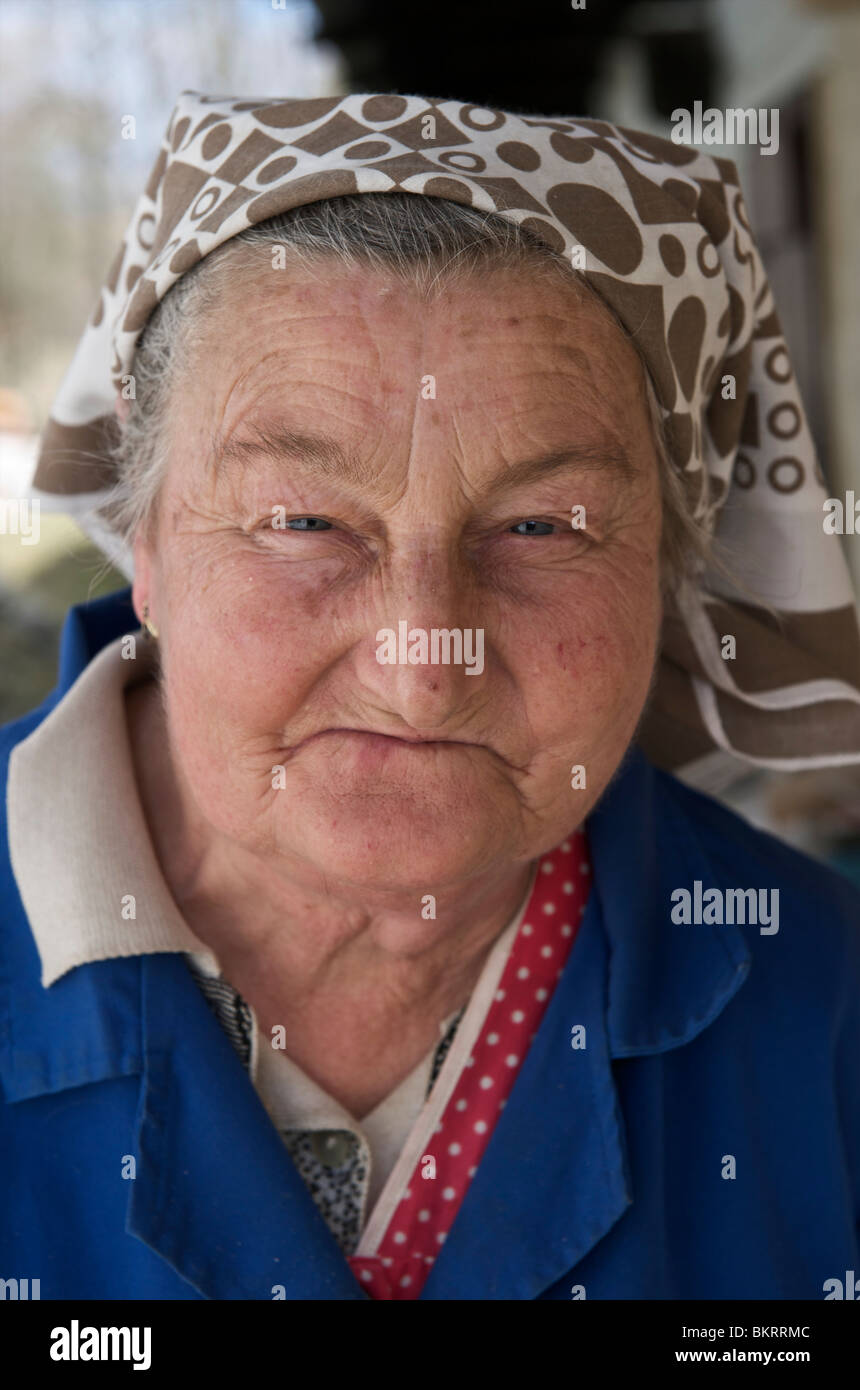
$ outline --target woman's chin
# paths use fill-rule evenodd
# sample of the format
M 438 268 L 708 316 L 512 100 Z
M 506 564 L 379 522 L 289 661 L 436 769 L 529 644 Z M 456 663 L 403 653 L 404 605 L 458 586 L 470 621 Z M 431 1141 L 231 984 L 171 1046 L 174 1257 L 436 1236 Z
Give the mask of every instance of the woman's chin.
M 332 805 L 303 806 L 300 823 L 290 826 L 290 848 L 305 862 L 311 864 L 328 879 L 367 890 L 425 893 L 438 886 L 472 876 L 511 848 L 501 830 L 498 814 L 487 816 L 487 805 L 447 804 L 443 801 L 434 806 L 403 796 L 393 800 L 353 803 L 347 798 Z

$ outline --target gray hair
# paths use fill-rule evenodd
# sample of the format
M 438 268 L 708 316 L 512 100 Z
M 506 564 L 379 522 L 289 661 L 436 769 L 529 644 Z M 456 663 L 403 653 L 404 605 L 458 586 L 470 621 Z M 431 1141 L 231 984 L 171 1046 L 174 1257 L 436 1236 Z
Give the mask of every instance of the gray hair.
M 113 454 L 118 480 L 101 512 L 112 528 L 130 545 L 138 531 L 151 523 L 167 465 L 167 423 L 174 387 L 227 283 L 258 273 L 260 248 L 282 247 L 293 263 L 315 272 L 325 261 L 377 269 L 416 287 L 428 299 L 445 286 L 482 269 L 526 269 L 537 276 L 559 277 L 598 303 L 636 350 L 643 368 L 644 387 L 660 474 L 663 510 L 662 573 L 664 588 L 670 591 L 702 569 L 712 555 L 708 528 L 692 518 L 680 472 L 672 462 L 661 411 L 648 368 L 635 341 L 612 310 L 563 256 L 507 218 L 444 199 L 401 193 L 347 195 L 296 207 L 238 233 L 181 277 L 155 309 L 138 341 L 133 366 L 135 393 Z

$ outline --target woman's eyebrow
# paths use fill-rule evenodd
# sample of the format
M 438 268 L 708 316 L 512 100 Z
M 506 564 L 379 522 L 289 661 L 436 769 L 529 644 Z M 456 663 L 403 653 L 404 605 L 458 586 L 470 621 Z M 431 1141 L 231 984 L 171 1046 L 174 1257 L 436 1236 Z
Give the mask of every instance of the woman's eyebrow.
M 626 452 L 616 441 L 610 445 L 582 444 L 572 444 L 536 457 L 506 467 L 492 485 L 493 490 L 507 489 L 533 482 L 562 471 L 575 472 L 592 472 L 603 471 L 614 475 L 625 481 L 631 481 L 641 477 L 641 470 L 635 467 Z
M 249 437 L 224 439 L 216 434 L 211 447 L 210 462 L 216 473 L 223 474 L 237 467 L 243 467 L 261 457 L 279 461 L 287 457 L 309 465 L 326 478 L 334 478 L 364 486 L 373 481 L 376 471 L 356 453 L 346 451 L 336 440 L 324 434 L 312 434 L 279 425 L 243 427 Z
M 348 452 L 329 435 L 308 433 L 278 425 L 245 427 L 249 437 L 223 439 L 216 435 L 209 459 L 219 475 L 243 467 L 262 457 L 278 461 L 290 458 L 308 465 L 322 476 L 364 487 L 370 485 L 378 476 L 378 470 L 354 452 Z M 509 465 L 503 465 L 494 478 L 486 483 L 482 490 L 487 494 L 528 484 L 559 472 L 607 472 L 629 482 L 641 475 L 623 448 L 614 440 L 611 445 L 573 444 Z

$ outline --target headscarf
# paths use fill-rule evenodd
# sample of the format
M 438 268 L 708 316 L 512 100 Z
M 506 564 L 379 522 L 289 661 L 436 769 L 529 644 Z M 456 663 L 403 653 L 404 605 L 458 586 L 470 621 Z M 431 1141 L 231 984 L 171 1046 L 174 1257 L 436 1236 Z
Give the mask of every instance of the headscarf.
M 638 736 L 654 762 L 713 789 L 750 765 L 785 770 L 860 762 L 860 638 L 853 592 L 838 538 L 823 531 L 824 483 L 764 268 L 749 225 L 734 163 L 670 141 L 598 120 L 522 116 L 454 101 L 386 94 L 297 99 L 239 99 L 184 92 L 172 114 L 160 152 L 53 407 L 43 438 L 33 486 L 42 497 L 57 496 L 129 576 L 132 558 L 94 513 L 113 481 L 114 397 L 132 371 L 136 342 L 151 313 L 173 284 L 213 249 L 251 225 L 305 203 L 359 193 L 403 192 L 453 200 L 515 221 L 575 265 L 627 328 L 649 369 L 690 511 L 727 545 L 738 588 L 711 571 L 665 617 L 655 688 Z

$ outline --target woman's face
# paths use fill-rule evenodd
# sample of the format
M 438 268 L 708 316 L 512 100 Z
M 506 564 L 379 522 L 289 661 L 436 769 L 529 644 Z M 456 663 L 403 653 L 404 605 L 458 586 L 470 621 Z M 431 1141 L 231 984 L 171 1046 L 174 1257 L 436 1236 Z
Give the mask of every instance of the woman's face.
M 486 272 L 448 288 L 431 302 L 381 272 L 324 265 L 317 272 L 265 270 L 225 294 L 172 395 L 169 466 L 152 534 L 136 544 L 135 606 L 148 602 L 160 636 L 170 748 L 184 788 L 213 829 L 301 880 L 417 894 L 538 855 L 564 838 L 594 805 L 619 764 L 643 710 L 654 666 L 659 620 L 660 487 L 638 358 L 607 314 L 577 289 L 515 271 Z M 459 663 L 456 637 L 432 644 L 432 629 L 460 630 L 465 640 Z M 398 661 L 399 624 L 416 661 Z

